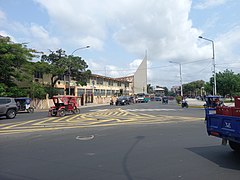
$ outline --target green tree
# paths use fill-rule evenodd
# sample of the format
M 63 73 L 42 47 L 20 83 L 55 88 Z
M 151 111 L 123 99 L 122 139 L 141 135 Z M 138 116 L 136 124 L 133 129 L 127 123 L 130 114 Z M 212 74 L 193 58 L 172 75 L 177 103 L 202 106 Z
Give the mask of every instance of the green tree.
M 54 87 L 55 85 L 62 75 L 68 76 L 70 75 L 72 79 L 73 80 L 77 81 L 77 84 L 83 85 L 87 85 L 87 80 L 90 78 L 91 72 L 90 70 L 87 70 L 88 66 L 86 62 L 80 57 L 76 56 L 71 56 L 73 55 L 68 56 L 64 53 L 66 52 L 61 49 L 59 49 L 59 50 L 55 52 L 51 52 L 51 54 L 47 55 L 43 55 L 41 59 L 41 63 L 37 65 L 42 68 L 39 68 L 44 71 L 44 73 L 50 74 L 51 76 L 51 87 Z
M 197 95 L 198 92 L 198 95 L 202 87 L 204 87 L 205 82 L 202 80 L 197 80 L 199 81 L 195 81 L 185 84 L 183 84 L 183 89 L 184 95 L 191 95 L 189 94 L 194 95 L 192 94 Z
M 2 83 L 0 83 L 0 96 L 6 96 L 7 92 L 6 94 L 6 85 Z
M 42 85 L 38 83 L 33 82 L 31 85 L 31 88 L 29 90 L 29 94 L 31 98 L 44 99 L 46 97 L 47 91 L 46 93 L 46 88 Z
M 169 95 L 169 91 L 167 87 L 163 87 L 164 91 L 164 95 L 167 96 Z
M 206 82 L 204 85 L 204 89 L 206 92 L 206 94 L 213 94 L 213 83 L 212 85 L 213 82 L 213 78 L 211 78 L 212 80 L 209 81 L 211 82 Z
M 32 55 L 33 50 L 26 48 L 27 47 L 20 43 L 12 43 L 9 37 L 0 37 L 0 65 L 1 63 L 0 70 L 0 83 L 2 83 L 6 85 L 6 87 L 11 87 L 15 85 L 16 85 L 16 81 L 21 81 L 27 79 L 26 74 L 26 67 L 28 63 L 34 56 L 33 53 Z
M 7 91 L 6 96 L 13 97 L 26 97 L 28 94 L 26 89 L 17 87 L 18 86 L 14 86 L 7 88 Z
M 70 73 L 72 79 L 76 81 L 78 85 L 85 86 L 83 85 L 87 85 L 87 81 L 90 77 L 91 76 L 91 72 L 88 68 L 87 70 L 88 66 L 87 63 L 80 57 L 70 55 L 72 56 L 68 56 L 68 62 L 69 62 L 68 66 L 69 70 L 68 73 Z
M 38 65 L 44 73 L 51 75 L 51 87 L 54 87 L 57 82 L 60 78 L 60 76 L 66 74 L 68 69 L 68 65 L 67 58 L 64 51 L 61 49 L 59 49 L 59 50 L 55 52 L 51 51 L 51 54 L 47 55 L 42 55 L 41 59 L 41 63 L 38 63 Z
M 234 74 L 234 72 L 230 70 L 226 69 L 224 72 L 220 72 L 216 74 L 217 84 L 217 91 L 219 94 L 223 96 L 228 95 L 232 96 L 235 93 L 240 92 L 240 78 L 239 74 Z

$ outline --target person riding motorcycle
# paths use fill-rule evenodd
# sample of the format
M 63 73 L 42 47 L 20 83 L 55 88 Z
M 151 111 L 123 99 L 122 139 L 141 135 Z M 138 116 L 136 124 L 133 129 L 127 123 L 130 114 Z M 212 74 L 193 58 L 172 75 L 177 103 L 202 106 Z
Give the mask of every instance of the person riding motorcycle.
M 182 104 L 181 105 L 183 109 L 185 107 L 188 108 L 188 104 L 185 98 L 182 100 Z

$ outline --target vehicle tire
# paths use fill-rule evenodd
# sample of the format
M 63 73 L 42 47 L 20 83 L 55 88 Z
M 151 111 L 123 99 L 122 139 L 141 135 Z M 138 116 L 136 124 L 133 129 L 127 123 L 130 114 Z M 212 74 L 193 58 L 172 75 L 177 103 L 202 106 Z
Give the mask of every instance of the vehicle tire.
M 30 107 L 27 111 L 27 112 L 32 113 L 34 112 L 34 108 Z
M 57 112 L 55 112 L 52 110 L 50 110 L 48 114 L 48 116 L 56 116 L 57 114 Z
M 79 114 L 80 113 L 80 109 L 79 108 L 75 108 L 74 110 L 74 114 Z
M 16 110 L 12 109 L 9 109 L 6 114 L 6 116 L 8 119 L 12 119 L 15 118 L 16 114 Z
M 63 109 L 62 109 L 58 111 L 58 116 L 62 117 L 66 115 L 66 111 Z
M 232 149 L 237 152 L 240 152 L 240 143 L 239 143 L 232 141 L 229 140 L 229 144 Z

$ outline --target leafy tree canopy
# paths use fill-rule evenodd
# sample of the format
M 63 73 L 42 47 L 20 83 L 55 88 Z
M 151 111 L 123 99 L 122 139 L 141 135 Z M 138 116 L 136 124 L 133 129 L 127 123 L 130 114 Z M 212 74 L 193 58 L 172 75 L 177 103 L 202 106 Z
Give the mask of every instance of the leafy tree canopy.
M 183 84 L 183 91 L 185 95 L 189 94 L 190 96 L 190 93 L 195 93 L 196 91 L 200 91 L 202 87 L 204 87 L 205 82 L 202 80 L 197 80 L 199 81 L 195 81 L 185 84 Z
M 26 73 L 22 73 L 27 71 L 25 69 L 29 69 L 27 64 L 28 64 L 30 60 L 35 56 L 32 54 L 33 50 L 26 48 L 27 47 L 20 43 L 12 43 L 9 37 L 4 37 L 0 36 L 0 65 L 1 63 L 0 70 L 0 83 L 4 83 L 7 87 L 11 87 L 14 86 L 16 81 L 20 81 L 25 79 L 29 77 L 30 76 L 26 77 Z
M 46 73 L 51 74 L 51 86 L 53 87 L 60 78 L 60 77 L 64 75 L 66 76 L 70 75 L 72 79 L 73 80 L 77 81 L 77 84 L 84 85 L 88 84 L 87 83 L 87 78 L 88 80 L 92 72 L 89 70 L 87 70 L 88 66 L 87 64 L 81 57 L 75 56 L 70 55 L 70 56 L 65 55 L 65 51 L 61 49 L 59 49 L 59 50 L 55 52 L 51 52 L 51 54 L 42 56 L 41 61 L 38 65 L 40 68 L 40 70 L 43 70 L 45 74 Z
M 240 75 L 238 74 L 234 74 L 234 72 L 230 70 L 226 69 L 224 72 L 220 72 L 216 74 L 217 86 L 217 92 L 221 95 L 223 96 L 228 95 L 232 96 L 234 94 L 240 92 Z M 213 84 L 213 77 L 209 82 Z

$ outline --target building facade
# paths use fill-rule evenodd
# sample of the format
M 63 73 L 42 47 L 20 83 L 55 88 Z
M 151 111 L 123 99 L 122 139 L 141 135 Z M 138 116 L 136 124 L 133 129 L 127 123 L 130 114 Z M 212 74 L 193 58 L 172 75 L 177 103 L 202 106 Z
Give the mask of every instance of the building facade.
M 85 103 L 95 103 L 96 99 L 116 96 L 120 95 L 133 95 L 139 93 L 147 93 L 147 57 L 145 57 L 135 73 L 131 76 L 116 78 L 109 77 L 95 74 L 92 74 L 90 78 L 87 82 L 87 85 L 85 86 L 78 85 L 77 82 L 70 79 L 70 85 L 69 82 L 69 75 L 59 77 L 59 79 L 55 85 L 55 86 L 59 91 L 59 95 L 73 95 L 83 97 Z M 34 75 L 34 81 L 44 85 L 50 85 L 51 80 L 51 76 L 46 74 L 42 74 L 37 72 Z
M 134 74 L 133 83 L 133 93 L 136 94 L 141 93 L 145 93 L 146 95 L 147 91 L 147 55 L 146 55 L 140 65 L 137 70 Z
M 69 81 L 68 76 L 64 76 L 60 77 L 60 78 L 55 85 L 55 86 L 58 90 L 59 95 L 73 95 L 81 97 L 83 97 L 85 103 L 94 103 L 96 98 L 103 98 L 108 97 L 117 96 L 120 94 L 125 95 L 129 95 L 130 93 L 130 81 L 123 78 L 113 78 L 99 75 L 95 74 L 92 74 L 90 78 L 87 82 L 86 86 L 77 85 L 76 81 L 70 81 L 70 87 L 69 85 Z M 44 85 L 50 85 L 50 75 L 45 74 L 41 74 L 36 72 L 34 76 L 34 81 Z

